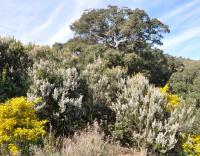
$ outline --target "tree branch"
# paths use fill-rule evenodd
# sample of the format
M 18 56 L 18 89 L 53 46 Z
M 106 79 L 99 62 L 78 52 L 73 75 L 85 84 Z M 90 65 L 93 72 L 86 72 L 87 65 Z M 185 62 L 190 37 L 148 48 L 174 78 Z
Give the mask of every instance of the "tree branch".
M 91 31 L 90 30 L 90 34 L 94 36 L 96 38 L 107 44 L 112 47 L 115 48 L 115 45 L 114 45 L 106 40 L 106 38 L 104 38 L 98 35 Z

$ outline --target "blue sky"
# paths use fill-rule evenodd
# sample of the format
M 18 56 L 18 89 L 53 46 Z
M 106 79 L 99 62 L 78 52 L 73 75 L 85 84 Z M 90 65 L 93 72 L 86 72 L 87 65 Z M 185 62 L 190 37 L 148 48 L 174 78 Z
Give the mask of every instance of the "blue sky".
M 126 6 L 133 9 L 138 8 L 144 9 L 151 17 L 157 18 L 166 24 L 170 26 L 171 33 L 166 35 L 163 41 L 164 45 L 160 47 L 166 53 L 176 56 L 180 56 L 195 59 L 200 59 L 200 0 L 130 0 L 0 0 L 0 36 L 13 36 L 17 39 L 21 40 L 24 44 L 30 42 L 38 44 L 45 44 L 51 45 L 56 42 L 64 42 L 73 37 L 73 33 L 70 31 L 69 26 L 74 20 L 78 19 L 84 10 L 90 8 L 101 8 L 110 5 Z

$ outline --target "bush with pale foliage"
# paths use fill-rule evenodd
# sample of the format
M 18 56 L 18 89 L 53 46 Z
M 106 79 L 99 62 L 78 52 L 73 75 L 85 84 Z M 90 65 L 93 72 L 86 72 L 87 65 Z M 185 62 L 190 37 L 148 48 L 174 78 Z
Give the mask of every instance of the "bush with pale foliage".
M 96 119 L 101 122 L 104 126 L 104 128 L 108 127 L 108 124 L 113 123 L 115 119 L 115 117 L 114 113 L 110 108 L 112 101 L 115 101 L 119 87 L 118 82 L 121 78 L 126 77 L 127 77 L 127 73 L 126 69 L 124 69 L 118 66 L 114 68 L 109 68 L 107 67 L 105 62 L 100 58 L 99 58 L 94 61 L 94 63 L 88 64 L 84 70 L 82 72 L 82 77 L 86 82 L 86 83 L 88 90 L 88 96 L 86 97 L 87 101 L 86 102 L 89 109 L 89 111 L 87 114 L 90 118 L 90 119 L 94 120 Z
M 29 99 L 33 100 L 37 97 L 41 97 L 43 104 L 40 109 L 40 115 L 45 118 L 47 118 L 53 129 L 57 135 L 65 135 L 70 133 L 79 126 L 79 123 L 81 123 L 82 105 L 82 96 L 80 92 L 81 88 L 80 87 L 80 81 L 79 74 L 75 68 L 66 68 L 60 64 L 54 61 L 48 61 L 41 60 L 34 63 L 33 67 L 30 71 L 29 74 L 32 79 L 32 84 L 27 95 Z
M 137 75 L 126 80 L 122 78 L 119 83 L 122 91 L 118 92 L 118 96 L 116 102 L 113 102 L 111 107 L 116 114 L 116 121 L 114 125 L 112 130 L 113 136 L 117 139 L 121 140 L 124 144 L 134 145 L 145 149 L 150 150 L 158 151 L 162 153 L 166 153 L 175 147 L 178 142 L 178 135 L 182 132 L 186 130 L 188 126 L 192 124 L 195 119 L 191 117 L 193 112 L 192 107 L 186 108 L 183 103 L 181 107 L 172 109 L 170 112 L 166 110 L 170 104 L 165 94 L 160 92 L 159 88 L 155 88 L 153 85 L 150 85 L 148 80 L 140 74 Z

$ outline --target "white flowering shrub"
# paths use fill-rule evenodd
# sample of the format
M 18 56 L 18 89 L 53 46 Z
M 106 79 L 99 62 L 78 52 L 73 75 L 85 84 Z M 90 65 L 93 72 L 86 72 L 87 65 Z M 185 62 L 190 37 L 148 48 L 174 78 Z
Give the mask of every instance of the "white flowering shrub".
M 82 108 L 82 96 L 80 93 L 80 80 L 78 72 L 75 68 L 70 68 L 66 69 L 60 65 L 53 61 L 46 61 L 40 60 L 39 62 L 35 62 L 32 69 L 30 70 L 29 74 L 32 79 L 32 84 L 27 95 L 32 101 L 36 97 L 41 97 L 43 101 L 43 106 L 41 110 L 42 117 L 47 118 L 56 134 L 68 134 L 80 125 L 81 120 Z
M 116 98 L 116 97 L 118 90 L 118 86 L 119 88 L 118 82 L 121 78 L 126 77 L 126 70 L 119 67 L 111 68 L 111 69 L 107 67 L 105 62 L 100 58 L 96 59 L 92 64 L 88 64 L 82 73 L 82 76 L 84 80 L 85 80 L 88 87 L 88 98 L 87 105 L 90 113 L 87 113 L 90 117 L 91 120 L 97 119 L 100 120 L 106 124 L 108 124 L 108 122 L 113 122 L 114 120 L 114 115 L 113 111 L 109 107 L 111 104 Z
M 84 71 L 82 73 L 83 78 L 86 80 L 88 86 L 92 96 L 93 100 L 93 105 L 102 105 L 102 104 L 106 105 L 110 105 L 113 100 L 115 99 L 115 95 L 117 92 L 119 86 L 118 81 L 120 81 L 121 78 L 127 77 L 127 71 L 119 66 L 114 68 L 110 68 L 106 67 L 106 63 L 100 58 L 99 58 L 92 63 L 93 64 L 88 64 Z
M 193 121 L 192 116 L 192 108 L 186 108 L 183 103 L 182 106 L 174 109 L 169 112 L 166 108 L 168 104 L 166 96 L 160 93 L 159 89 L 149 84 L 148 80 L 140 74 L 135 76 L 127 79 L 128 80 L 123 79 L 118 83 L 121 87 L 121 91 L 118 92 L 116 102 L 113 102 L 111 108 L 116 114 L 116 121 L 112 130 L 113 136 L 118 139 L 122 141 L 122 143 L 127 143 L 130 145 L 135 145 L 142 148 L 147 149 L 152 149 L 164 153 L 174 148 L 178 141 L 178 135 L 183 131 L 185 131 L 188 126 L 192 124 Z

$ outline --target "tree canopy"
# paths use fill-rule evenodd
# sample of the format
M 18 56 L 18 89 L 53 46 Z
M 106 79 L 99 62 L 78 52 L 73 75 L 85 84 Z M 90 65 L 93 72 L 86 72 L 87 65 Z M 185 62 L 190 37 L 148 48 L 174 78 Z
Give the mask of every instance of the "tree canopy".
M 75 35 L 81 38 L 89 40 L 96 43 L 101 43 L 105 44 L 110 47 L 117 49 L 123 49 L 123 46 L 127 47 L 129 45 L 132 49 L 136 49 L 143 45 L 149 44 L 152 45 L 162 45 L 161 39 L 163 38 L 163 34 L 169 32 L 168 26 L 164 24 L 156 18 L 150 18 L 144 10 L 136 9 L 133 10 L 126 7 L 120 8 L 116 6 L 109 6 L 104 9 L 94 9 L 86 10 L 82 15 L 79 20 L 75 21 L 71 26 L 71 30 L 75 32 Z

